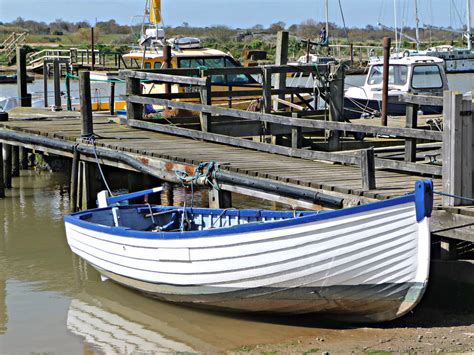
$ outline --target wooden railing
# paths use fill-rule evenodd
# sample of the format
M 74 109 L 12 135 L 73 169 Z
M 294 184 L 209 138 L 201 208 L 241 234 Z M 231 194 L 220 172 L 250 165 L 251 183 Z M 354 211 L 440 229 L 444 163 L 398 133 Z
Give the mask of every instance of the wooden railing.
M 211 69 L 200 71 L 200 77 L 191 77 L 177 74 L 176 70 L 171 72 L 121 71 L 121 76 L 127 79 L 127 124 L 134 127 L 194 138 L 310 160 L 323 160 L 332 162 L 362 166 L 371 166 L 363 163 L 368 159 L 364 152 L 353 154 L 302 149 L 302 136 L 304 132 L 323 130 L 332 135 L 336 132 L 352 132 L 370 135 L 381 135 L 391 138 L 405 140 L 405 161 L 374 158 L 373 167 L 436 176 L 442 176 L 442 166 L 416 162 L 416 149 L 417 141 L 443 142 L 449 131 L 442 132 L 416 128 L 418 105 L 431 104 L 443 105 L 443 98 L 420 96 L 404 96 L 398 99 L 407 103 L 407 128 L 399 128 L 343 122 L 338 115 L 341 111 L 338 103 L 329 98 L 329 103 L 332 119 L 328 121 L 302 118 L 299 113 L 293 113 L 292 117 L 280 113 L 276 114 L 271 112 L 273 96 L 293 94 L 300 88 L 290 88 L 274 89 L 271 85 L 271 75 L 299 71 L 311 72 L 316 71 L 329 73 L 330 69 L 326 67 L 303 66 L 299 67 L 283 66 L 270 66 L 261 68 L 253 68 Z M 263 78 L 263 86 L 246 91 L 245 95 L 260 94 L 263 102 L 263 112 L 251 112 L 212 105 L 212 96 L 239 96 L 238 91 L 212 92 L 211 75 L 224 75 L 230 73 L 260 74 Z M 219 119 L 227 117 L 235 118 L 246 121 L 259 122 L 271 127 L 284 127 L 291 135 L 291 147 L 258 142 L 217 133 L 213 126 Z M 143 121 L 143 108 L 145 104 L 159 105 L 173 108 L 200 112 L 201 131 Z M 142 95 L 139 80 L 149 80 L 159 83 L 190 85 L 198 89 L 192 95 L 174 94 L 160 94 Z M 200 102 L 175 101 L 176 98 L 200 98 Z M 445 120 L 450 120 L 454 112 L 445 112 Z M 185 74 L 196 75 L 197 70 Z
M 13 32 L 6 38 L 0 46 L 0 53 L 5 53 L 8 59 L 8 62 L 11 63 L 15 57 L 16 55 L 16 48 L 23 45 L 25 41 L 28 34 L 27 32 L 23 32 L 19 33 Z

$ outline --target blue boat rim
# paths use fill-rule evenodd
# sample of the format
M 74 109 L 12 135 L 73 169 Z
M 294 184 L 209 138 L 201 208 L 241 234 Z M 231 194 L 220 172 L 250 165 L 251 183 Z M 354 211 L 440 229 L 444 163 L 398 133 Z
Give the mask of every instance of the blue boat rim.
M 417 222 L 421 222 L 425 217 L 431 217 L 433 202 L 433 184 L 431 180 L 417 180 L 414 192 L 399 197 L 358 206 L 332 211 L 313 212 L 309 211 L 301 212 L 301 217 L 272 222 L 258 222 L 234 226 L 197 231 L 171 232 L 157 232 L 139 231 L 126 227 L 110 227 L 89 222 L 82 220 L 95 211 L 104 210 L 105 208 L 87 210 L 64 216 L 65 222 L 93 231 L 124 237 L 148 239 L 176 239 L 206 237 L 234 234 L 259 231 L 292 226 L 313 222 L 321 221 L 374 210 L 406 203 L 415 202 L 416 208 L 416 216 Z M 221 214 L 225 209 L 193 208 L 189 208 L 184 209 L 189 213 L 197 213 L 204 212 L 215 214 Z M 129 205 L 119 207 L 120 209 L 143 208 L 149 209 L 149 205 Z M 245 211 L 254 211 L 264 218 L 266 212 L 276 212 L 285 213 L 278 211 L 250 210 Z M 176 207 L 170 206 L 159 206 L 163 209 L 176 209 Z M 235 213 L 240 210 L 226 210 L 227 213 Z M 286 213 L 293 214 L 292 210 Z M 107 207 L 106 209 L 110 209 L 113 207 Z M 184 208 L 179 208 L 180 212 Z

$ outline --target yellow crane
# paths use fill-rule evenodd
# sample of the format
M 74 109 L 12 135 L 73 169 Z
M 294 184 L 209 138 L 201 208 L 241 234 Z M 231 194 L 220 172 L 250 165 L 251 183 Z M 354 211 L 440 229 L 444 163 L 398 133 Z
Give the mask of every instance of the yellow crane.
M 161 23 L 161 0 L 149 0 L 149 15 L 150 23 L 157 24 Z

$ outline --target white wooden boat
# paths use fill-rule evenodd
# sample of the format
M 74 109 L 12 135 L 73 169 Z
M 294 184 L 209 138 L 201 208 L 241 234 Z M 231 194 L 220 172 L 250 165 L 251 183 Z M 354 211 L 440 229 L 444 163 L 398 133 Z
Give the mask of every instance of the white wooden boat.
M 143 205 L 111 206 L 65 215 L 65 224 L 67 239 L 72 251 L 87 261 L 101 273 L 103 280 L 110 279 L 163 300 L 229 310 L 288 313 L 325 313 L 341 319 L 364 322 L 392 320 L 412 310 L 423 295 L 428 280 L 430 252 L 430 219 L 432 207 L 432 181 L 420 181 L 416 183 L 414 192 L 400 197 L 341 210 L 296 212 L 252 210 L 188 208 Z M 120 198 L 108 198 L 109 204 L 131 197 L 127 195 Z

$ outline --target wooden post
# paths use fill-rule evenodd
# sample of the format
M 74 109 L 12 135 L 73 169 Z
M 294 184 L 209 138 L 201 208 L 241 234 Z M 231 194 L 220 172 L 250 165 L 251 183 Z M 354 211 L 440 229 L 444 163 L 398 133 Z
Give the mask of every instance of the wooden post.
M 49 77 L 48 68 L 48 64 L 45 60 L 45 62 L 43 62 L 43 82 L 44 100 L 44 107 L 48 107 L 48 75 Z
M 4 172 L 4 168 L 3 149 L 3 145 L 5 144 L 0 143 L 0 198 L 4 198 L 5 196 L 5 191 Z
M 306 64 L 310 64 L 310 47 L 311 43 L 310 38 L 307 39 L 306 54 Z
M 84 71 L 80 73 L 80 107 L 82 123 L 81 130 L 81 137 L 90 137 L 93 133 L 93 119 L 91 101 L 90 76 L 90 72 Z
M 208 190 L 209 200 L 209 207 L 212 208 L 218 208 L 223 209 L 232 207 L 232 195 L 230 191 L 217 190 L 212 187 L 211 186 Z
M 286 65 L 288 61 L 289 32 L 285 31 L 279 31 L 277 38 L 276 57 L 275 64 L 280 66 L 282 65 Z M 276 89 L 286 89 L 286 73 L 276 74 L 276 79 L 275 83 Z M 279 110 L 284 108 L 284 105 L 277 101 L 274 105 L 274 110 Z M 285 99 L 285 94 L 278 94 L 278 98 Z
M 31 95 L 28 94 L 27 87 L 27 82 L 26 59 L 26 49 L 22 47 L 17 47 L 16 51 L 17 69 L 17 93 L 22 107 L 31 107 Z
M 92 71 L 95 70 L 95 53 L 94 36 L 94 27 L 91 27 L 91 46 L 92 58 L 91 69 Z
M 272 97 L 271 93 L 272 87 L 272 72 L 270 67 L 264 67 L 263 70 L 263 112 L 266 113 L 271 113 L 272 109 Z
M 19 177 L 20 175 L 20 166 L 19 147 L 17 146 L 12 146 L 12 177 Z
M 8 144 L 3 144 L 3 154 L 4 176 L 4 184 L 5 188 L 10 189 L 12 186 L 12 146 Z
M 406 128 L 417 128 L 417 124 L 419 105 L 415 104 L 407 103 L 406 106 Z M 405 141 L 405 162 L 416 162 L 416 145 L 417 140 L 412 138 L 407 138 Z
M 211 90 L 211 76 L 207 76 L 205 85 L 200 87 L 200 94 L 201 104 L 206 105 L 212 105 Z M 200 116 L 201 130 L 204 132 L 212 132 L 212 115 L 209 113 L 200 112 Z M 201 77 L 204 77 L 203 71 L 201 71 Z
M 444 95 L 443 110 L 444 119 L 443 140 L 443 192 L 448 194 L 472 198 L 473 190 L 473 155 L 472 148 L 473 140 L 472 133 L 473 129 L 472 116 L 472 104 L 470 100 L 463 100 L 461 92 L 445 91 Z M 451 197 L 443 196 L 443 204 L 449 206 L 472 204 L 467 201 Z
M 366 191 L 376 189 L 375 163 L 374 151 L 372 147 L 368 149 L 364 149 L 360 151 L 361 153 L 360 157 L 361 161 L 362 187 L 363 190 Z
M 71 170 L 71 177 L 70 182 L 71 180 L 70 189 L 70 210 L 75 213 L 78 209 L 78 182 L 79 166 L 80 156 L 79 152 L 75 149 L 72 161 Z
M 28 169 L 28 149 L 24 147 L 19 147 L 19 153 L 20 165 L 20 169 L 24 170 Z
M 291 147 L 294 149 L 298 149 L 302 148 L 302 131 L 301 127 L 291 127 Z M 298 113 L 293 113 L 292 116 L 294 118 L 298 118 Z
M 383 72 L 382 98 L 382 112 L 381 123 L 383 126 L 387 126 L 388 100 L 388 92 L 389 70 L 390 51 L 391 43 L 391 39 L 388 37 L 384 37 L 383 44 L 384 55 Z
M 172 51 L 171 46 L 167 45 L 163 47 L 163 68 L 167 69 L 172 68 Z M 171 94 L 171 83 L 165 83 L 165 93 L 169 94 L 170 92 Z
M 133 103 L 127 100 L 127 119 L 140 120 L 143 118 L 143 107 L 141 104 Z M 126 80 L 126 95 L 130 96 L 133 95 L 141 95 L 141 89 L 140 80 L 135 78 L 127 77 Z
M 72 111 L 71 88 L 70 90 L 70 74 L 72 74 L 72 70 L 71 71 L 69 65 L 66 64 L 66 76 L 65 80 L 66 92 L 66 103 L 67 109 L 68 111 Z M 72 69 L 72 65 L 71 68 Z
M 110 92 L 109 107 L 109 111 L 110 115 L 114 115 L 115 113 L 115 82 L 111 82 L 110 85 Z
M 173 206 L 174 204 L 174 193 L 173 186 L 171 183 L 165 182 L 163 185 L 163 193 L 161 193 L 161 204 L 167 206 Z
M 60 68 L 60 64 L 58 59 L 53 60 L 54 76 L 54 93 L 55 103 L 54 110 L 57 111 L 61 111 L 62 109 L 61 96 L 60 80 L 61 76 Z
M 343 66 L 337 66 L 331 65 L 331 72 L 333 79 L 329 83 L 330 98 L 329 105 L 329 117 L 330 121 L 338 122 L 343 121 L 344 109 L 344 86 L 345 74 Z M 338 131 L 332 131 L 329 140 L 329 151 L 335 151 L 340 149 L 340 139 L 341 133 Z
M 350 61 L 351 67 L 354 63 L 354 54 L 353 45 L 351 42 L 349 46 L 350 54 Z

